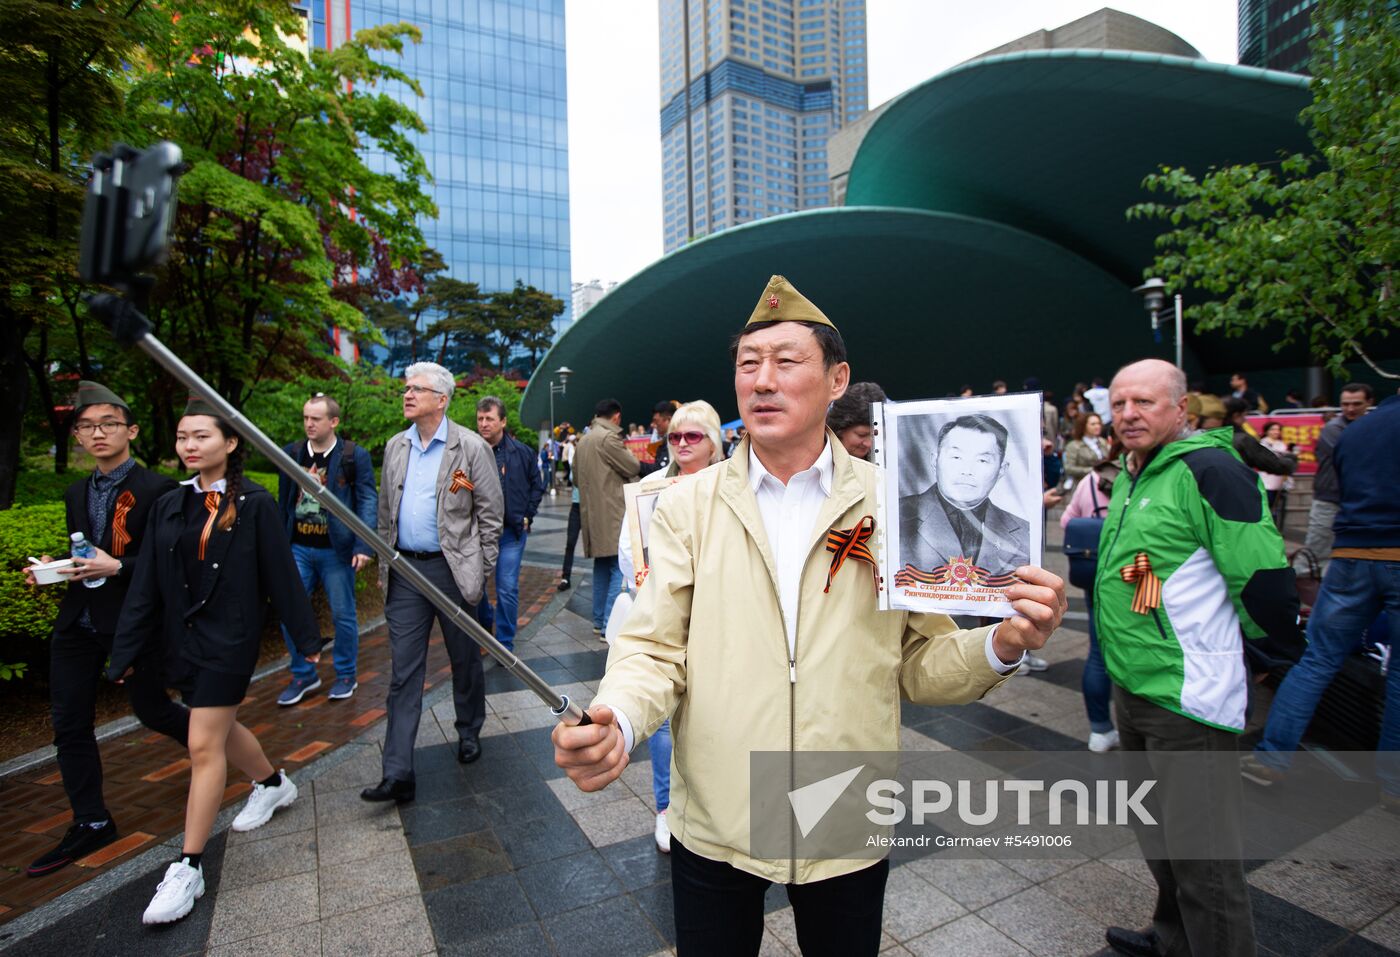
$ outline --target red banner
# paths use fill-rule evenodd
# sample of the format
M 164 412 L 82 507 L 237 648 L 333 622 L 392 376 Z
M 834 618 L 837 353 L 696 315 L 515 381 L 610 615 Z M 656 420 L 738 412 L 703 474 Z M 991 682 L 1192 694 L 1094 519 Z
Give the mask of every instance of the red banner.
M 1324 416 L 1319 413 L 1303 413 L 1290 415 L 1276 415 L 1261 414 L 1247 416 L 1247 422 L 1263 438 L 1265 425 L 1270 422 L 1278 422 L 1282 428 L 1282 442 L 1294 447 L 1300 464 L 1296 474 L 1311 475 L 1316 473 L 1315 444 L 1324 424 Z
M 647 464 L 654 464 L 656 456 L 656 452 L 659 447 L 659 443 L 653 443 L 649 435 L 624 438 L 625 444 L 629 451 L 640 461 Z

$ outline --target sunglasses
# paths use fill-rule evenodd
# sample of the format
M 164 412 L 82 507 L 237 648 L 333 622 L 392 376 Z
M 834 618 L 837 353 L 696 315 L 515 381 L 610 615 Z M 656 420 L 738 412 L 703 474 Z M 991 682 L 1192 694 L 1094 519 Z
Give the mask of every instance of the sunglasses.
M 684 432 L 672 432 L 668 434 L 667 439 L 668 443 L 673 446 L 680 446 L 683 442 L 688 445 L 696 445 L 703 441 L 707 438 L 706 434 L 700 431 L 688 431 Z

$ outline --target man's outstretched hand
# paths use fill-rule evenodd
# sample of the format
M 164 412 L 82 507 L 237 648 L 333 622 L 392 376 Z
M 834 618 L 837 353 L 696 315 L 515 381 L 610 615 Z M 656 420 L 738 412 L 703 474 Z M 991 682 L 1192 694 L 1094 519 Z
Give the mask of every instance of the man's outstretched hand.
M 604 705 L 597 705 L 587 710 L 593 724 L 573 727 L 560 722 L 552 732 L 556 763 L 581 790 L 588 792 L 601 790 L 617 778 L 627 766 L 629 759 L 622 734 L 612 709 Z
M 993 649 L 999 659 L 1009 664 L 1018 660 L 1024 652 L 1039 650 L 1060 623 L 1068 607 L 1064 592 L 1064 581 L 1058 576 L 1042 568 L 1022 565 L 1014 571 L 1018 581 L 1006 589 L 1006 597 L 1018 614 L 1003 620 L 996 630 L 993 640 Z

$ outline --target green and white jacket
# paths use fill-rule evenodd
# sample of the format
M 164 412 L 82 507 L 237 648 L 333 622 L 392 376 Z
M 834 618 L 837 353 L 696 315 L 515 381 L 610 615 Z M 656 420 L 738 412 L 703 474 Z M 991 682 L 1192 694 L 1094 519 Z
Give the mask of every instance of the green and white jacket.
M 1268 637 L 1286 645 L 1297 636 L 1298 599 L 1292 571 L 1286 563 L 1283 541 L 1268 512 L 1262 483 L 1233 450 L 1230 429 L 1215 429 L 1161 446 L 1135 477 L 1126 468 L 1115 485 L 1101 538 L 1093 601 L 1098 637 L 1108 671 L 1116 684 L 1171 711 L 1218 728 L 1239 731 L 1244 729 L 1248 682 L 1243 640 Z M 1133 565 L 1139 554 L 1144 552 L 1160 585 L 1160 605 L 1134 611 L 1138 582 L 1124 580 L 1122 570 Z M 1142 594 L 1150 605 L 1153 591 L 1149 583 Z

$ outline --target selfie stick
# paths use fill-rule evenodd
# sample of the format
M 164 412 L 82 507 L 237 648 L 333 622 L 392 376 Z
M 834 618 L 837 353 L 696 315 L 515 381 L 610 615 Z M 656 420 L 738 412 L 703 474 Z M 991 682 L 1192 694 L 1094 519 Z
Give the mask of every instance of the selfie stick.
M 319 505 L 348 526 L 354 534 L 373 548 L 390 572 L 398 574 L 437 609 L 546 703 L 554 715 L 575 726 L 593 723 L 585 711 L 567 695 L 559 693 L 505 647 L 342 502 L 152 334 L 149 320 L 133 302 L 121 296 L 104 294 L 87 297 L 88 308 L 106 324 L 119 344 L 138 347 L 171 375 L 211 405 L 240 434 Z M 104 239 L 104 230 L 114 225 L 120 234 L 122 224 L 148 217 L 170 216 L 173 211 L 173 197 L 164 211 L 146 195 L 137 194 L 125 181 L 124 173 L 136 168 L 143 157 L 161 150 L 162 172 L 172 183 L 180 152 L 171 144 L 160 144 L 144 154 L 133 149 L 124 155 L 116 148 L 117 160 L 101 155 L 95 161 L 84 216 L 82 264 L 123 259 L 121 238 L 116 239 L 117 251 L 103 250 L 113 239 Z M 81 270 L 84 279 L 133 286 L 142 282 L 134 274 Z M 144 266 L 155 260 L 153 256 L 146 256 Z M 167 186 L 167 197 L 173 193 L 173 185 Z

